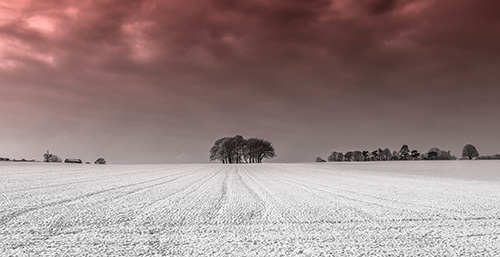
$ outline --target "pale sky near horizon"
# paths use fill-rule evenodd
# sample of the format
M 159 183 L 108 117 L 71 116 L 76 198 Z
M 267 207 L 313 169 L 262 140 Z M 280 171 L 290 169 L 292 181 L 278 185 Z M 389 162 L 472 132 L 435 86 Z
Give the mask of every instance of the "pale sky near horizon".
M 47 149 L 64 158 L 81 158 L 88 162 L 104 156 L 110 163 L 155 163 L 208 162 L 208 151 L 217 138 L 237 135 L 264 138 L 272 142 L 278 155 L 275 162 L 296 162 L 313 161 L 316 156 L 326 157 L 333 151 L 386 149 L 397 150 L 404 144 L 423 153 L 434 147 L 449 150 L 458 157 L 465 144 L 474 144 L 482 155 L 500 154 L 500 0 L 363 0 L 359 1 L 337 0 L 249 0 L 233 1 L 227 0 L 189 1 L 129 0 L 45 1 L 3 0 L 0 8 L 0 157 L 40 159 Z

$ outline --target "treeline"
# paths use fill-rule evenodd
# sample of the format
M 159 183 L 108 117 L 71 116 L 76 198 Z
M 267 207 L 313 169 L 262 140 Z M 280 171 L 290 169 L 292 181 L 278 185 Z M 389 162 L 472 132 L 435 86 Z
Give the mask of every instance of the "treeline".
M 500 154 L 494 154 L 496 155 L 482 156 L 480 156 L 476 159 L 483 160 L 500 160 Z
M 383 149 L 379 148 L 373 151 L 361 150 L 349 151 L 345 153 L 334 151 L 328 156 L 327 160 L 330 162 L 342 162 L 375 161 L 394 161 L 417 160 L 455 160 L 457 159 L 450 151 L 442 150 L 436 147 L 432 148 L 425 153 L 421 153 L 417 150 L 413 149 L 411 151 L 408 145 L 404 145 L 397 151 L 392 151 L 388 148 Z M 317 156 L 316 161 L 319 162 L 325 162 L 327 161 Z
M 50 153 L 47 149 L 47 152 L 43 154 L 43 162 L 52 163 L 62 163 L 63 161 L 60 157 L 52 153 Z M 0 157 L 0 161 L 24 162 L 40 162 L 34 159 L 29 160 L 22 158 L 24 159 L 14 159 L 2 157 Z M 83 163 L 81 159 L 72 158 L 68 158 L 64 160 L 64 163 L 78 163 L 82 164 Z M 106 164 L 106 160 L 103 158 L 99 158 L 93 163 L 98 164 Z M 85 162 L 86 164 L 90 164 L 90 162 Z
M 33 159 L 29 160 L 22 158 L 24 159 L 13 159 L 2 157 L 0 157 L 0 161 L 6 161 L 21 162 L 35 162 L 35 160 Z
M 333 151 L 327 159 L 330 162 L 340 162 L 363 161 L 383 161 L 416 160 L 456 160 L 457 158 L 448 151 L 442 150 L 436 147 L 432 148 L 427 152 L 422 154 L 415 150 L 411 150 L 407 145 L 403 145 L 399 151 L 392 151 L 387 148 L 383 149 L 379 148 L 373 151 L 349 151 L 345 153 Z M 500 160 L 500 154 L 498 154 L 487 156 L 480 156 L 478 151 L 475 146 L 468 144 L 463 147 L 461 159 L 466 159 L 471 160 L 475 159 L 482 160 Z M 318 156 L 315 162 L 325 162 L 327 161 Z
M 225 164 L 234 163 L 261 163 L 263 159 L 275 158 L 276 154 L 271 142 L 263 139 L 255 138 L 244 139 L 240 134 L 233 137 L 225 137 L 217 140 L 210 150 L 210 161 L 220 161 Z
M 56 154 L 50 153 L 47 149 L 47 152 L 43 154 L 44 160 L 43 158 L 43 162 L 52 163 L 61 163 L 62 161 L 62 159 L 58 156 Z M 64 160 L 64 163 L 76 163 L 81 164 L 83 163 L 81 159 L 73 158 L 68 158 Z M 98 164 L 106 164 L 106 160 L 103 158 L 99 158 L 93 163 Z M 90 162 L 85 162 L 86 164 L 90 164 Z

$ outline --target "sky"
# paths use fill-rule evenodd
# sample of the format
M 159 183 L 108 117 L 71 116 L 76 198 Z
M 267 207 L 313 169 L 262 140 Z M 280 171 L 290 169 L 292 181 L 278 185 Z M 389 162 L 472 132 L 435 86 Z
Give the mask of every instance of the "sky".
M 459 156 L 465 144 L 474 144 L 481 155 L 500 154 L 500 0 L 287 0 L 118 0 L 42 0 L 1 0 L 0 7 L 0 156 L 41 160 L 46 149 L 63 158 L 79 158 L 89 162 L 103 156 L 110 163 L 175 163 L 208 162 L 209 150 L 217 138 L 238 135 L 268 139 L 273 143 L 278 155 L 273 162 L 312 162 L 317 155 L 325 158 L 333 151 L 387 148 L 397 150 L 404 144 L 423 153 L 435 146 Z

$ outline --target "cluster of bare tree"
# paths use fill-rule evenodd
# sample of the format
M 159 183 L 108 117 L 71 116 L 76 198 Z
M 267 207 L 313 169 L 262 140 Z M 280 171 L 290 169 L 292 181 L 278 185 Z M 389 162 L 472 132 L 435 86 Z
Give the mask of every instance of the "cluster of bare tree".
M 244 139 L 240 134 L 233 137 L 225 137 L 216 141 L 210 151 L 210 161 L 218 160 L 225 164 L 232 163 L 261 163 L 264 158 L 272 158 L 276 156 L 276 154 L 272 143 L 263 139 L 256 138 Z
M 403 145 L 399 151 L 392 151 L 388 148 L 383 149 L 379 148 L 373 151 L 362 151 L 358 150 L 354 151 L 349 151 L 345 153 L 333 151 L 328 158 L 328 162 L 340 162 L 347 161 L 345 162 L 358 161 L 384 161 L 407 160 L 456 160 L 456 157 L 452 155 L 450 151 L 445 151 L 440 149 L 436 147 L 432 148 L 426 153 L 422 154 L 415 150 L 411 150 L 407 145 Z M 317 162 L 326 161 L 321 158 L 317 156 L 316 160 Z

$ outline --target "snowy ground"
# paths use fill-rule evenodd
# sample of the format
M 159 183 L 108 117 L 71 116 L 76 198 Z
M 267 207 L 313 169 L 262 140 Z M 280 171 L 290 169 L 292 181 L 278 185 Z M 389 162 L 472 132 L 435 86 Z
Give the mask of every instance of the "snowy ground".
M 213 164 L 185 165 L 109 165 L 27 164 L 0 163 L 0 256 L 71 256 L 76 255 L 157 256 L 361 256 L 500 256 L 500 161 L 448 161 L 444 162 L 411 162 L 268 164 L 225 165 Z

